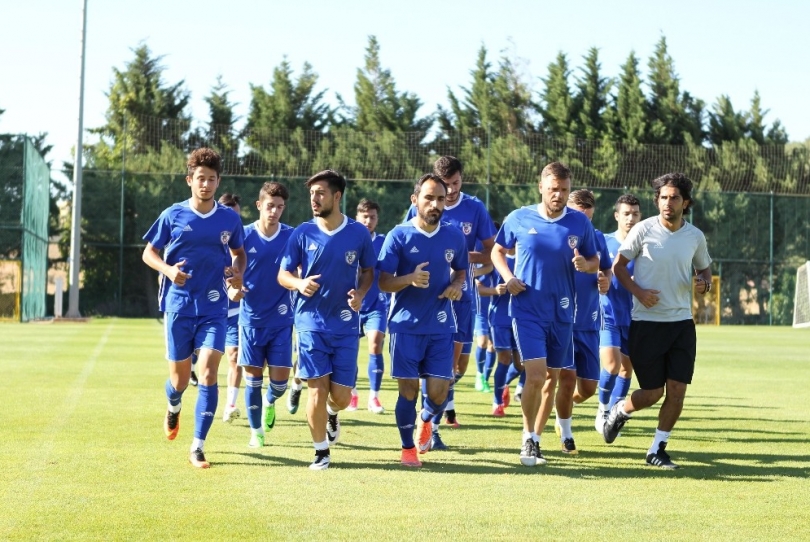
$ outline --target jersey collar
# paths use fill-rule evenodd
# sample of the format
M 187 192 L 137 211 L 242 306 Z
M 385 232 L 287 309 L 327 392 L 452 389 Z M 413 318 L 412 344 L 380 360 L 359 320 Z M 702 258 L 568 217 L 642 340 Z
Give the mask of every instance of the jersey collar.
M 438 233 L 441 227 L 441 221 L 437 226 L 437 228 L 432 232 L 428 232 L 424 230 L 418 226 L 417 221 L 418 217 L 414 216 L 410 221 L 414 228 L 422 234 L 429 238 L 432 237 Z
M 196 215 L 201 218 L 207 218 L 211 216 L 216 212 L 218 205 L 216 201 L 211 211 L 205 214 L 201 213 L 195 209 L 191 204 L 191 197 L 187 201 L 189 209 Z
M 320 222 L 316 219 L 313 219 L 317 227 L 324 233 L 329 236 L 333 236 L 345 228 L 348 222 L 348 217 L 345 215 L 343 215 L 343 220 L 340 226 L 335 229 L 331 231 L 325 229 L 321 227 Z
M 463 199 L 465 195 L 463 192 L 459 192 L 459 197 L 457 201 L 454 205 L 450 206 L 446 205 L 444 209 L 446 210 L 444 211 L 451 210 L 452 210 L 459 206 Z
M 536 211 L 539 216 L 544 220 L 548 222 L 556 222 L 560 220 L 565 217 L 568 211 L 568 206 L 564 207 L 563 211 L 561 215 L 555 218 L 549 218 L 542 214 L 541 207 L 542 203 L 538 203 L 536 206 Z

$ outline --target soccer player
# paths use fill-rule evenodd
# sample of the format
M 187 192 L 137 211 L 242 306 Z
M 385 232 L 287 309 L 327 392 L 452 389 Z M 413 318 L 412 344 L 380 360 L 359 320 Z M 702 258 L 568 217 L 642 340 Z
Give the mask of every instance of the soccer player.
M 173 205 L 164 211 L 144 236 L 147 245 L 143 253 L 143 262 L 163 275 L 159 298 L 164 317 L 169 375 L 165 385 L 168 406 L 163 429 L 169 441 L 178 435 L 182 396 L 190 381 L 192 352 L 199 350 L 198 365 L 202 368 L 195 412 L 195 432 L 189 459 L 193 466 L 204 469 L 210 466 L 204 455 L 204 443 L 216 413 L 218 398 L 217 375 L 219 363 L 225 347 L 228 306 L 225 285 L 240 289 L 247 258 L 243 248 L 243 229 L 239 215 L 215 201 L 215 193 L 220 181 L 222 162 L 219 154 L 209 148 L 198 148 L 189 155 L 186 181 L 191 191 L 191 199 Z
M 291 227 L 280 222 L 289 194 L 285 186 L 276 182 L 267 182 L 261 187 L 256 205 L 259 212 L 259 220 L 245 227 L 244 247 L 249 259 L 241 289 L 229 288 L 228 292 L 230 299 L 242 299 L 239 317 L 239 365 L 244 369 L 246 382 L 245 403 L 251 434 L 250 447 L 259 448 L 264 446 L 267 433 L 274 427 L 276 417 L 275 402 L 285 393 L 292 363 L 292 337 L 293 317 L 291 292 L 277 282 L 279 267 L 277 260 L 293 231 Z M 269 384 L 266 395 L 262 398 L 263 373 L 266 365 L 269 372 Z
M 595 430 L 601 434 L 607 414 L 615 403 L 626 397 L 632 379 L 632 365 L 627 344 L 631 319 L 633 295 L 619 283 L 616 277 L 612 275 L 610 287 L 606 295 L 599 296 L 603 314 L 603 322 L 600 334 L 600 357 L 602 365 L 598 386 L 598 398 L 599 404 L 595 420 Z M 605 236 L 609 256 L 612 262 L 618 253 L 618 249 L 632 228 L 641 219 L 640 202 L 633 194 L 624 194 L 617 199 L 614 208 L 614 216 L 618 226 L 616 231 Z M 630 260 L 627 265 L 628 271 L 632 277 L 634 262 Z
M 240 411 L 236 406 L 242 375 L 238 365 L 239 339 L 239 318 L 240 302 L 229 298 L 227 329 L 225 348 L 225 356 L 228 362 L 226 402 L 223 412 L 223 422 L 230 423 L 241 415 Z M 238 216 L 241 210 L 240 205 L 241 200 L 240 196 L 230 193 L 225 193 L 219 198 L 218 202 L 234 210 Z
M 563 453 L 570 455 L 578 454 L 571 427 L 573 403 L 579 404 L 594 395 L 600 371 L 599 348 L 599 331 L 602 319 L 599 297 L 601 292 L 607 292 L 611 273 L 612 261 L 609 257 L 603 234 L 595 228 L 595 240 L 599 257 L 599 270 L 596 274 L 579 272 L 575 273 L 576 311 L 573 332 L 574 369 L 560 369 L 558 387 L 554 402 L 556 413 L 555 429 L 560 437 Z M 591 221 L 594 213 L 595 201 L 593 193 L 585 188 L 570 193 L 567 207 L 582 212 Z M 554 373 L 549 372 L 544 389 L 544 403 L 541 409 L 550 408 L 550 396 L 553 390 Z M 541 432 L 546 420 L 541 417 L 537 433 Z M 545 388 L 549 388 L 548 404 L 545 403 Z M 550 414 L 542 409 L 542 414 L 546 417 Z
M 368 339 L 369 360 L 368 365 L 368 376 L 370 389 L 367 406 L 368 410 L 376 414 L 382 414 L 384 409 L 379 400 L 379 395 L 384 369 L 384 363 L 382 351 L 386 331 L 389 300 L 389 295 L 380 291 L 378 284 L 379 271 L 375 270 L 375 276 L 371 287 L 363 300 L 360 313 L 361 337 L 364 332 Z M 379 254 L 382 247 L 385 236 L 379 234 L 375 231 L 379 220 L 380 207 L 377 202 L 364 198 L 358 204 L 357 209 L 356 220 L 368 229 L 372 237 L 372 242 L 375 254 Z M 358 394 L 354 387 L 348 410 L 357 410 Z
M 441 156 L 434 164 L 434 175 L 440 176 L 447 186 L 447 194 L 443 219 L 461 230 L 467 243 L 469 265 L 491 263 L 490 254 L 494 241 L 495 230 L 491 219 L 483 203 L 480 199 L 461 192 L 463 167 L 461 161 L 452 156 Z M 467 273 L 462 298 L 452 304 L 457 320 L 457 333 L 454 338 L 454 384 L 466 373 L 473 337 L 474 327 L 473 317 L 474 271 L 471 267 Z M 447 423 L 454 428 L 459 426 L 453 400 L 453 384 L 451 384 L 446 407 Z M 437 412 L 432 424 L 434 434 L 433 449 L 446 449 L 438 431 L 443 412 Z M 417 213 L 415 205 L 411 205 L 406 220 L 413 218 Z M 481 243 L 481 250 L 477 252 L 476 247 L 477 242 Z
M 359 325 L 359 311 L 363 300 L 373 281 L 376 258 L 368 229 L 340 212 L 340 203 L 346 191 L 346 179 L 335 170 L 324 170 L 309 178 L 307 183 L 314 219 L 300 225 L 295 229 L 281 255 L 278 281 L 284 287 L 298 292 L 295 304 L 294 318 L 298 344 L 298 369 L 300 378 L 308 383 L 307 418 L 315 449 L 315 458 L 310 468 L 314 470 L 327 469 L 330 463 L 330 445 L 338 442 L 340 434 L 339 411 L 347 407 L 356 381 Z
M 552 162 L 542 169 L 539 187 L 542 203 L 517 209 L 508 215 L 498 233 L 492 255 L 492 262 L 504 280 L 512 297 L 510 308 L 516 343 L 527 375 L 522 394 L 523 434 L 520 461 L 525 467 L 545 464 L 535 426 L 541 401 L 541 394 L 548 367 L 554 370 L 572 367 L 572 334 L 575 306 L 575 271 L 596 273 L 599 262 L 593 226 L 585 215 L 566 206 L 571 184 L 571 174 L 568 168 L 559 162 Z M 506 260 L 507 251 L 516 249 L 515 271 L 510 270 Z
M 441 220 L 448 191 L 442 177 L 426 173 L 416 184 L 411 200 L 417 211 L 416 216 L 393 229 L 386 237 L 378 261 L 380 290 L 394 294 L 389 317 L 391 368 L 392 377 L 397 379 L 399 394 L 395 410 L 395 415 L 402 442 L 401 463 L 408 467 L 421 467 L 414 441 L 414 424 L 417 420 L 416 404 L 420 378 L 425 379 L 427 391 L 417 425 L 419 453 L 430 451 L 432 439 L 432 419 L 445 401 L 453 378 L 453 335 L 456 330 L 456 321 L 451 303 L 461 298 L 468 266 L 468 248 L 463 235 L 454 226 Z
M 692 183 L 683 173 L 669 173 L 652 181 L 659 215 L 639 222 L 629 233 L 623 242 L 614 263 L 613 271 L 622 285 L 633 294 L 634 300 L 629 337 L 629 352 L 639 386 L 626 400 L 617 402 L 611 409 L 603 430 L 604 441 L 612 443 L 633 413 L 655 404 L 667 393 L 658 415 L 658 425 L 653 442 L 646 455 L 646 464 L 667 469 L 678 469 L 666 450 L 669 437 L 681 413 L 687 387 L 693 377 L 696 352 L 696 336 L 692 308 L 693 270 L 696 274 L 694 287 L 697 293 L 706 294 L 711 290 L 711 261 L 703 233 L 683 218 L 693 202 L 691 194 Z M 628 274 L 627 264 L 635 259 L 633 275 Z
M 494 269 L 491 264 L 477 264 L 474 271 L 475 279 L 474 331 L 476 370 L 475 390 L 487 393 L 492 393 L 489 383 L 489 379 L 492 373 L 496 355 L 490 334 L 489 312 L 492 294 L 488 295 L 482 295 L 482 287 L 486 289 L 492 288 Z

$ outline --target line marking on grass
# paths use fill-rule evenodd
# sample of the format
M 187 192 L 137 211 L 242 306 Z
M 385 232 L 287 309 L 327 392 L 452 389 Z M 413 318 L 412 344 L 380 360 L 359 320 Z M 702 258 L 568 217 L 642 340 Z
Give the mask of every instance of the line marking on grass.
M 113 327 L 113 322 L 110 322 L 86 362 L 81 372 L 71 384 L 68 394 L 59 407 L 52 410 L 56 414 L 49 425 L 44 428 L 42 440 L 38 444 L 36 451 L 30 455 L 30 459 L 18 471 L 27 475 L 14 480 L 7 489 L 7 495 L 14 498 L 14 508 L 21 510 L 27 509 L 31 506 L 34 494 L 41 484 L 46 475 L 55 442 L 55 437 L 65 426 L 65 421 L 70 418 L 75 410 L 83 393 L 84 387 L 89 377 L 93 373 L 96 363 L 106 344 Z M 0 538 L 7 539 L 16 527 L 22 514 L 7 514 L 5 525 L 1 524 L 3 533 Z

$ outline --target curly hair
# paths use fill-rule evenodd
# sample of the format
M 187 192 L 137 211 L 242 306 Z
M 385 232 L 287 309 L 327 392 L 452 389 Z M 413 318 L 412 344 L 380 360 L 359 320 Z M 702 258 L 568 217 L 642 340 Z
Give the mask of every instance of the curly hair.
M 222 169 L 222 160 L 220 155 L 212 149 L 204 147 L 202 147 L 193 151 L 188 157 L 187 166 L 188 176 L 193 176 L 195 170 L 199 167 L 207 167 L 215 171 L 218 177 L 221 175 Z
M 681 173 L 668 173 L 653 180 L 651 184 L 655 191 L 654 196 L 654 202 L 657 207 L 661 189 L 665 186 L 672 186 L 678 189 L 681 196 L 684 200 L 689 202 L 684 212 L 690 212 L 694 202 L 691 195 L 693 184 L 691 180 L 687 178 L 685 174 Z

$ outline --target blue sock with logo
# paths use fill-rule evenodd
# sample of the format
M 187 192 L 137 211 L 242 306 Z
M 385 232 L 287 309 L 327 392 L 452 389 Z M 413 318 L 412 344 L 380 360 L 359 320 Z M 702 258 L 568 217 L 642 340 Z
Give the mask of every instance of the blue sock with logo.
M 503 391 L 506 386 L 506 378 L 509 368 L 513 366 L 498 363 L 494 375 L 494 403 L 499 405 L 503 404 Z
M 266 395 L 266 398 L 269 404 L 274 404 L 277 399 L 283 396 L 287 388 L 287 380 L 272 380 L 271 378 Z
M 484 373 L 484 378 L 485 382 L 489 382 L 489 380 L 492 374 L 494 366 L 496 362 L 496 352 L 492 351 L 486 350 L 485 354 Z
M 205 440 L 213 422 L 218 403 L 218 386 L 215 384 L 208 386 L 201 384 L 198 387 L 198 396 L 195 409 L 195 438 Z
M 409 400 L 399 394 L 395 408 L 395 417 L 400 435 L 402 444 L 402 448 L 412 448 L 415 446 L 414 439 L 414 430 L 417 416 L 416 411 L 416 398 Z
M 485 362 L 486 350 L 476 345 L 475 356 L 477 371 L 480 375 L 484 373 L 485 366 Z
M 611 408 L 614 404 L 623 399 L 625 399 L 630 388 L 631 380 L 620 376 L 618 376 L 615 381 L 615 385 L 610 396 L 608 407 Z
M 263 377 L 256 378 L 246 373 L 245 378 L 246 382 L 245 387 L 245 402 L 249 426 L 253 429 L 258 429 L 262 427 L 262 389 Z
M 378 391 L 381 389 L 381 385 L 384 368 L 383 354 L 369 354 L 368 376 L 371 391 Z
M 183 393 L 176 390 L 172 385 L 170 379 L 167 379 L 165 386 L 165 390 L 168 402 L 171 406 L 176 407 L 180 405 Z
M 609 373 L 606 369 L 602 368 L 600 374 L 598 385 L 598 400 L 600 404 L 607 405 L 610 403 L 610 399 L 617 379 L 617 375 Z

